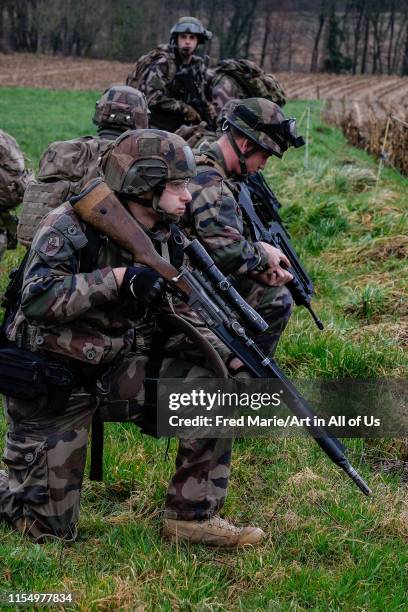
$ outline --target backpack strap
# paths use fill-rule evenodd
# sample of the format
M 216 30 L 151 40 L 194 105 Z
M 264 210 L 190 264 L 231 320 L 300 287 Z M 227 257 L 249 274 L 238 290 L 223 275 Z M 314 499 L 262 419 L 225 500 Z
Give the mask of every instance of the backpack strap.
M 91 272 L 97 268 L 99 252 L 104 240 L 103 236 L 94 228 L 91 225 L 87 224 L 85 232 L 85 235 L 88 241 L 85 247 L 81 250 L 80 257 L 80 268 L 82 272 Z
M 224 170 L 220 164 L 215 160 L 211 157 L 208 156 L 204 153 L 200 153 L 195 156 L 197 171 L 197 175 L 208 170 L 208 166 L 215 170 L 215 172 L 224 180 L 228 180 Z

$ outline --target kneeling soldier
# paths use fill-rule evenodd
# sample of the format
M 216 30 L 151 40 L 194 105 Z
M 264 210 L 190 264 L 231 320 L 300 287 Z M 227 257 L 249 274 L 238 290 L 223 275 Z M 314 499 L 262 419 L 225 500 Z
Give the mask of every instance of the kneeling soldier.
M 286 120 L 279 106 L 263 97 L 228 102 L 228 110 L 224 116 L 221 135 L 216 142 L 201 145 L 196 156 L 197 175 L 190 183 L 192 198 L 182 222 L 188 234 L 199 238 L 222 271 L 234 277 L 234 285 L 239 292 L 259 313 L 270 325 L 269 329 L 257 338 L 257 344 L 267 353 L 272 355 L 291 314 L 292 297 L 285 285 L 293 277 L 285 268 L 291 264 L 281 251 L 267 243 L 257 240 L 251 222 L 239 205 L 240 182 L 245 180 L 249 174 L 262 170 L 271 154 L 281 158 L 285 150 L 294 143 L 293 120 Z M 235 358 L 230 365 L 234 371 L 239 365 Z
M 95 231 L 78 217 L 74 207 L 89 198 L 95 203 L 102 193 L 127 210 L 141 225 L 160 253 L 165 249 L 173 263 L 180 257 L 179 232 L 170 226 L 183 212 L 191 198 L 186 183 L 195 173 L 194 157 L 183 139 L 173 134 L 156 130 L 137 130 L 124 133 L 103 155 L 102 164 L 105 180 L 97 179 L 83 192 L 54 210 L 43 220 L 33 241 L 26 266 L 20 307 L 7 327 L 7 337 L 16 346 L 55 361 L 72 373 L 75 382 L 64 403 L 49 394 L 30 401 L 7 397 L 5 408 L 8 430 L 4 459 L 8 466 L 8 475 L 0 472 L 0 518 L 40 542 L 50 536 L 69 540 L 75 538 L 84 470 L 89 426 L 96 409 L 109 412 L 124 411 L 137 423 L 144 417 L 144 380 L 152 350 L 154 332 L 160 324 L 165 282 L 154 270 L 133 261 L 131 255 L 112 240 L 94 235 Z M 175 471 L 167 492 L 163 533 L 167 537 L 214 545 L 233 546 L 258 543 L 264 535 L 261 529 L 253 527 L 238 528 L 217 516 L 225 500 L 230 468 L 231 439 L 180 440 Z M 209 371 L 173 357 L 171 363 L 172 376 L 209 377 Z M 169 360 L 163 359 L 161 376 L 169 370 Z

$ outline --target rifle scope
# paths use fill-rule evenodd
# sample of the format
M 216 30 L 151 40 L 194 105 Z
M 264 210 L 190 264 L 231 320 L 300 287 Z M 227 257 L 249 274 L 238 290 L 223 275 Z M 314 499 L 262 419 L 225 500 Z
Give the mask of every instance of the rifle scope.
M 264 319 L 244 300 L 224 274 L 218 268 L 211 257 L 196 238 L 184 249 L 187 255 L 194 266 L 205 274 L 217 290 L 220 290 L 224 295 L 225 299 L 238 314 L 244 323 L 255 335 L 265 331 L 269 327 Z

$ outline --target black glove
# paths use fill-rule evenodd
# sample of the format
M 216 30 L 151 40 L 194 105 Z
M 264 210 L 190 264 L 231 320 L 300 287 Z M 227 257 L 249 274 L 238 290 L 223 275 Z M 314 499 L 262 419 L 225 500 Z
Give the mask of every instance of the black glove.
M 146 307 L 158 304 L 162 299 L 166 289 L 166 283 L 163 277 L 159 275 L 156 271 L 148 267 L 137 267 L 130 266 L 126 270 L 122 283 L 119 295 L 125 299 L 136 299 L 139 305 Z

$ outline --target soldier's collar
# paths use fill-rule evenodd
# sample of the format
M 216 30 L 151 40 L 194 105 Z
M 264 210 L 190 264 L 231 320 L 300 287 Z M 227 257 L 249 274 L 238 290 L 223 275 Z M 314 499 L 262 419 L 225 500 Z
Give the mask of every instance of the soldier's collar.
M 171 230 L 170 226 L 165 223 L 158 222 L 153 229 L 148 229 L 144 228 L 146 232 L 151 239 L 162 243 L 166 242 L 170 238 Z
M 229 174 L 226 166 L 224 157 L 220 148 L 216 142 L 200 147 L 199 153 L 196 157 L 196 161 L 197 165 L 203 164 L 208 165 L 212 165 L 223 177 L 225 179 L 229 178 Z

